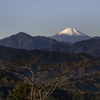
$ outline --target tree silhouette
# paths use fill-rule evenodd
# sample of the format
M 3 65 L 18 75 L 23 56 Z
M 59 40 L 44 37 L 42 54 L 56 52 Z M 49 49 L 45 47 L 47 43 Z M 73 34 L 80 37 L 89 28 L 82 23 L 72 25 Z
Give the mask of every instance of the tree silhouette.
M 59 63 L 51 63 L 53 64 L 46 63 L 46 61 L 41 59 L 41 56 L 37 57 L 33 59 L 29 59 L 25 60 L 26 59 L 21 59 L 18 61 L 11 61 L 7 60 L 1 61 L 1 62 L 0 66 L 1 70 L 8 70 L 14 72 L 16 72 L 27 77 L 31 84 L 31 100 L 47 100 L 48 98 L 54 91 L 56 89 L 59 87 L 63 87 L 69 85 L 69 84 L 80 83 L 88 80 L 92 80 L 95 79 L 100 78 L 98 74 L 98 77 L 91 77 L 91 75 L 95 75 L 100 73 L 99 72 L 93 73 L 88 75 L 88 73 L 86 76 L 86 74 L 79 77 L 80 76 L 76 77 L 78 76 L 72 77 L 67 77 L 66 75 L 73 70 L 77 69 L 78 68 L 86 67 L 97 66 L 99 65 L 99 62 L 94 60 L 84 58 L 82 61 L 76 61 L 64 63 L 65 62 Z M 64 83 L 65 80 L 68 80 L 72 78 L 75 78 L 76 80 L 72 82 Z M 24 70 L 27 69 L 30 71 L 31 75 L 31 76 L 25 73 Z M 83 80 L 83 76 L 87 78 L 85 78 Z

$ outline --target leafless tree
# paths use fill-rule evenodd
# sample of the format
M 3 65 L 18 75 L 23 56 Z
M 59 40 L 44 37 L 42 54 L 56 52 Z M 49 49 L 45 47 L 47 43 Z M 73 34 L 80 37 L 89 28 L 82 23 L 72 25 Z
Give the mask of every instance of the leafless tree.
M 47 100 L 48 98 L 54 91 L 56 89 L 59 87 L 61 87 L 71 84 L 84 82 L 84 81 L 96 79 L 96 77 L 92 78 L 92 77 L 87 79 L 81 80 L 81 78 L 83 76 L 91 76 L 89 75 L 82 75 L 81 77 L 76 77 L 74 78 L 78 79 L 80 78 L 80 80 L 77 80 L 73 82 L 65 83 L 64 82 L 65 78 L 67 80 L 71 78 L 73 78 L 73 77 L 69 77 L 65 76 L 68 75 L 66 74 L 77 68 L 96 66 L 100 64 L 98 62 L 94 60 L 94 61 L 89 60 L 91 59 L 83 59 L 85 60 L 78 62 L 76 62 L 72 61 L 74 62 L 62 63 L 48 64 L 44 61 L 39 58 L 41 57 L 37 57 L 33 59 L 23 60 L 21 60 L 16 62 L 12 62 L 8 60 L 4 61 L 1 61 L 0 68 L 2 70 L 6 70 L 19 73 L 19 74 L 23 75 L 28 78 L 28 79 L 31 83 L 32 87 L 31 85 L 31 100 Z M 24 69 L 28 69 L 31 73 L 31 76 L 26 74 L 24 71 Z M 99 72 L 95 73 L 93 73 L 94 75 L 98 73 L 99 75 Z

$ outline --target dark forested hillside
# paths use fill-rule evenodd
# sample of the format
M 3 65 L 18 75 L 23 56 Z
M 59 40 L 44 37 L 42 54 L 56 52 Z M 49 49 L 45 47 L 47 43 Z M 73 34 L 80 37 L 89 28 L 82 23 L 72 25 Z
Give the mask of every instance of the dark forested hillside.
M 19 49 L 15 49 L 13 48 L 0 46 L 0 59 L 8 59 L 12 60 L 17 59 L 27 59 L 36 57 L 41 56 L 43 60 L 44 58 L 47 62 L 51 63 L 52 62 L 59 62 L 60 64 L 60 62 L 75 61 L 80 61 L 84 59 L 85 58 L 95 59 L 95 57 L 89 55 L 84 53 L 77 53 L 79 54 L 75 53 L 65 53 L 50 51 L 52 52 L 47 51 L 35 50 L 29 50 Z
M 42 50 L 46 51 L 45 50 L 49 51 L 53 51 L 66 52 L 74 52 L 71 50 L 71 46 L 67 44 L 63 43 L 57 43 L 55 44 L 54 44 L 46 48 L 42 49 Z
M 3 59 L 5 60 L 16 61 L 21 59 L 22 60 L 33 59 L 40 56 L 41 61 L 44 61 L 49 64 L 60 63 L 72 64 L 73 66 L 73 63 L 75 63 L 79 64 L 80 61 L 81 63 L 87 61 L 93 62 L 96 61 L 96 62 L 100 61 L 100 57 L 96 57 L 89 55 L 85 53 L 65 53 L 50 51 L 52 52 L 47 51 L 35 50 L 29 50 L 19 49 L 15 49 L 13 48 L 0 46 L 0 59 L 3 60 Z M 64 81 L 61 82 L 62 85 L 68 82 L 73 82 L 76 78 L 75 79 L 72 77 L 78 76 L 79 76 L 79 77 L 83 75 L 92 74 L 96 72 L 100 71 L 100 66 L 93 66 L 89 67 L 81 67 L 77 68 L 74 70 L 72 70 L 66 74 L 66 77 L 64 77 Z M 100 90 L 100 80 L 99 78 L 91 81 L 88 81 L 76 84 L 68 85 L 62 88 L 63 89 L 75 89 L 81 91 L 95 92 L 99 92 Z M 21 81 L 19 79 L 14 76 L 13 76 L 14 75 L 8 72 L 0 72 L 1 74 L 0 73 L 1 80 L 0 82 L 1 86 L 1 90 L 4 89 L 9 90 L 7 89 L 12 89 L 14 87 L 17 81 Z M 37 82 L 40 82 L 41 77 L 39 77 Z M 70 77 L 70 79 L 66 81 L 67 76 L 68 77 Z M 12 87 L 10 87 L 9 84 L 13 84 L 13 83 L 15 84 L 10 86 L 14 86 Z M 41 76 L 46 73 L 42 73 L 42 74 L 39 75 Z M 11 76 L 13 77 L 8 78 L 10 74 L 10 76 Z M 6 83 L 8 87 L 5 87 Z M 93 77 L 97 77 L 95 76 L 90 76 Z M 83 78 L 81 79 L 84 79 L 84 76 Z M 87 77 L 85 77 L 85 78 L 89 78 Z M 72 67 L 72 66 L 68 66 L 71 67 Z
M 85 62 L 83 61 L 89 60 L 93 62 L 95 61 L 99 61 L 100 59 L 99 57 L 94 57 L 84 53 L 66 53 L 56 52 L 52 51 L 52 52 L 47 51 L 35 50 L 27 50 L 19 49 L 9 48 L 1 46 L 0 47 L 0 59 L 8 59 L 14 61 L 14 60 L 25 59 L 30 59 L 28 58 L 34 59 L 36 57 L 42 56 L 39 58 L 43 61 L 44 61 L 49 64 L 52 63 L 64 63 L 62 62 L 68 63 L 72 63 L 77 62 L 75 63 L 81 62 Z M 72 77 L 77 75 L 78 76 L 89 73 L 92 73 L 100 70 L 99 66 L 97 67 L 93 67 L 95 66 L 91 67 L 91 69 L 89 68 L 84 67 L 84 68 L 73 70 L 67 74 L 68 78 L 70 76 Z M 93 86 L 96 87 L 98 87 L 93 83 L 85 83 L 84 87 L 84 90 L 87 90 L 88 92 L 88 89 L 86 88 L 85 87 L 87 86 L 91 86 L 91 88 L 89 88 L 89 89 L 90 92 L 91 91 Z M 69 88 L 72 87 L 76 89 L 78 89 L 82 90 L 83 88 L 80 87 L 81 83 L 80 85 L 77 86 L 78 85 L 69 86 Z M 97 84 L 99 85 L 99 82 L 100 80 L 97 80 Z M 98 89 L 96 90 L 92 90 L 95 91 L 99 91 Z M 66 83 L 66 80 L 65 81 Z
M 21 82 L 23 81 L 19 79 L 19 78 L 15 76 L 11 73 L 6 71 L 0 70 L 0 98 L 3 98 L 1 100 L 7 97 L 8 93 L 8 90 L 12 90 L 13 89 L 17 86 L 18 86 L 20 82 Z
M 67 52 L 80 53 L 86 53 L 93 56 L 100 56 L 100 39 L 97 39 L 93 38 L 91 39 L 80 41 L 79 41 L 71 45 L 67 45 L 63 44 L 62 45 L 59 43 L 57 44 L 53 44 L 53 45 L 49 47 L 44 49 L 44 50 L 53 51 L 65 52 L 69 53 Z
M 97 49 L 100 50 L 100 39 L 90 39 L 88 40 L 80 41 L 73 44 L 72 47 L 73 51 L 77 53 L 81 52 L 85 52 L 89 54 L 90 53 L 91 55 L 91 52 L 95 52 Z M 95 49 L 96 50 L 93 49 L 94 47 Z M 97 54 L 99 54 L 98 51 Z

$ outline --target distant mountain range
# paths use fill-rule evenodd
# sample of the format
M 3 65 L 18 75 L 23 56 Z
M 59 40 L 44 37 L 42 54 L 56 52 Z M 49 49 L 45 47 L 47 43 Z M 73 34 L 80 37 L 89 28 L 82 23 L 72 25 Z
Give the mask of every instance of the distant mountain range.
M 6 47 L 10 47 L 15 48 L 30 50 L 35 49 L 42 49 L 47 47 L 51 45 L 52 44 L 58 43 L 56 40 L 48 38 L 48 37 L 43 36 L 39 36 L 33 37 L 29 35 L 28 34 L 23 32 L 19 32 L 19 33 L 6 38 L 0 40 L 0 45 L 2 45 Z
M 100 61 L 100 42 L 100 37 L 96 37 L 98 36 L 92 38 L 90 37 L 84 38 L 83 40 L 79 41 L 76 39 L 77 41 L 74 43 L 67 41 L 58 41 L 49 37 L 41 36 L 37 36 L 33 37 L 23 32 L 19 32 L 19 33 L 6 38 L 0 40 L 0 45 L 3 45 L 1 46 L 0 47 L 0 59 L 8 59 L 12 61 L 16 61 L 15 60 L 32 58 L 33 59 L 41 55 L 41 59 L 46 61 L 46 63 L 59 63 L 66 62 L 64 63 L 73 62 L 78 62 L 87 60 L 87 59 L 91 61 Z M 8 72 L 1 72 L 0 70 L 0 83 L 1 87 L 0 88 L 0 92 L 3 92 L 4 90 L 4 94 L 3 98 L 4 98 L 8 95 L 7 90 L 11 89 L 15 86 L 8 85 L 13 81 L 7 81 L 9 80 L 13 80 L 14 84 L 16 84 L 16 81 L 22 81 L 16 77 L 23 78 L 18 74 L 17 73 L 17 77 L 10 73 Z M 95 92 L 99 92 L 100 90 L 100 78 L 95 80 L 94 80 L 76 84 L 70 85 L 67 87 L 65 88 L 72 89 L 77 89 L 81 91 Z M 100 67 L 98 66 L 93 66 L 90 68 L 85 67 L 81 69 L 77 69 L 72 71 L 67 74 L 67 76 L 75 77 L 76 75 L 79 76 L 85 74 L 89 74 L 95 72 L 100 71 Z M 69 35 L 73 37 L 84 36 L 82 37 L 87 36 L 74 29 L 67 29 L 57 34 L 60 36 L 65 36 L 65 37 Z M 66 35 L 66 31 L 70 31 L 68 33 L 70 34 Z M 24 71 L 29 74 L 31 74 L 26 70 Z M 70 79 L 67 81 L 71 81 L 75 79 Z M 40 77 L 39 77 L 37 80 L 37 81 L 42 78 Z M 40 76 L 41 76 L 46 73 L 42 73 Z M 32 50 L 34 49 L 40 49 L 38 50 Z M 94 56 L 99 56 L 99 57 L 92 57 Z M 65 83 L 66 81 L 66 77 L 64 81 Z M 95 76 L 90 76 L 93 77 L 97 77 Z M 53 52 L 56 51 L 58 52 Z M 7 87 L 6 85 L 7 83 Z M 86 53 L 88 54 L 85 54 Z M 88 55 L 89 54 L 91 55 Z M 8 78 L 9 77 L 11 78 Z M 4 79 L 6 80 L 3 80 Z M 63 82 L 62 83 L 63 85 Z
M 79 31 L 74 28 L 66 28 L 66 29 L 53 36 L 51 36 L 49 37 L 58 41 L 72 42 L 74 42 L 84 40 L 92 38 L 91 37 L 86 35 Z
M 100 39 L 97 39 L 93 38 L 91 39 L 86 40 L 75 42 L 75 43 L 71 45 L 67 45 L 63 44 L 62 45 L 58 43 L 59 44 L 53 44 L 52 46 L 42 49 L 44 50 L 53 51 L 66 52 L 81 53 L 85 53 L 89 54 L 93 56 L 100 56 Z
M 16 34 L 6 38 L 0 40 L 0 45 L 2 45 L 6 47 L 11 47 L 16 49 L 20 49 L 31 50 L 35 49 L 51 51 L 67 52 L 68 54 L 68 52 L 77 53 L 82 52 L 95 56 L 99 56 L 100 54 L 100 37 L 95 37 L 91 38 L 89 37 L 90 39 L 78 41 L 72 44 L 73 43 L 67 42 L 60 42 L 54 39 L 48 38 L 50 37 L 41 36 L 37 36 L 33 37 L 29 35 L 28 34 L 23 32 L 20 32 Z M 79 35 L 77 36 L 86 36 L 82 33 L 81 33 L 78 31 L 74 29 L 68 28 L 70 29 L 67 29 L 59 33 L 58 35 L 66 35 L 66 32 L 69 32 L 69 35 L 75 36 Z

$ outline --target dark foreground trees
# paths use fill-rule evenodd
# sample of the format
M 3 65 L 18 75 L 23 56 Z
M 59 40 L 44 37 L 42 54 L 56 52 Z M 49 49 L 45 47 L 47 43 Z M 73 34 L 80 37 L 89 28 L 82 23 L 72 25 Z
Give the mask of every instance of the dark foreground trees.
M 98 77 L 91 77 L 91 75 L 87 74 L 80 76 L 74 76 L 76 77 L 70 76 L 67 75 L 67 74 L 72 71 L 78 69 L 76 68 L 88 67 L 95 66 L 99 66 L 99 62 L 98 62 L 94 60 L 83 58 L 83 60 L 79 61 L 74 61 L 74 60 L 70 62 L 64 63 L 65 62 L 59 63 L 48 63 L 45 61 L 41 59 L 41 56 L 33 59 L 29 59 L 25 60 L 22 59 L 18 61 L 13 61 L 5 60 L 1 61 L 1 62 L 0 66 L 1 70 L 6 70 L 19 73 L 20 74 L 27 78 L 31 85 L 31 95 L 29 99 L 32 100 L 47 100 L 49 97 L 54 91 L 55 90 L 60 87 L 64 87 L 74 83 L 80 83 L 88 80 L 92 80 L 98 78 L 99 78 L 99 74 Z M 68 80 L 72 78 L 76 78 L 75 79 L 74 81 L 70 81 Z M 98 74 L 100 73 L 98 72 L 94 72 L 93 75 Z M 30 73 L 27 73 L 28 70 Z M 17 100 L 17 97 L 16 99 L 13 100 Z M 12 96 L 11 94 L 10 98 Z M 25 95 L 21 96 L 24 97 L 24 96 Z M 29 74 L 31 73 L 31 75 Z M 82 77 L 84 76 L 84 78 Z M 37 84 L 39 85 L 36 85 Z
M 9 92 L 8 90 L 9 94 L 6 100 L 30 100 L 30 92 L 31 88 L 29 84 L 27 83 L 22 83 L 15 89 L 12 90 L 14 91 L 9 90 Z
M 76 90 L 65 90 L 67 91 L 60 89 L 56 89 L 53 93 L 47 100 L 100 100 L 100 93 L 96 93 L 84 92 L 80 91 L 80 92 Z M 9 91 L 9 94 L 6 100 L 30 100 L 30 89 L 31 91 L 30 85 L 26 83 L 24 83 L 20 84 L 16 89 L 13 89 L 13 91 Z

